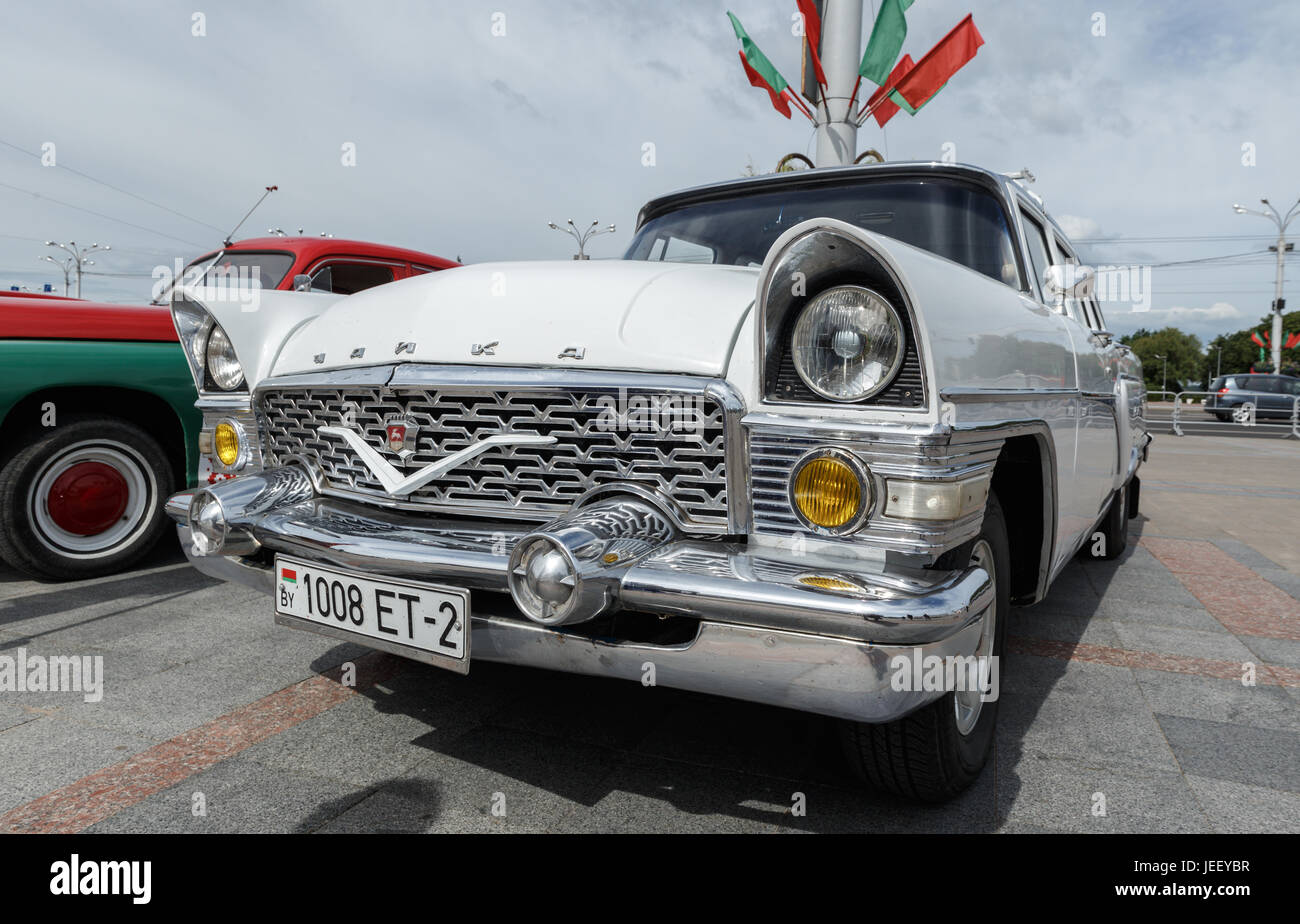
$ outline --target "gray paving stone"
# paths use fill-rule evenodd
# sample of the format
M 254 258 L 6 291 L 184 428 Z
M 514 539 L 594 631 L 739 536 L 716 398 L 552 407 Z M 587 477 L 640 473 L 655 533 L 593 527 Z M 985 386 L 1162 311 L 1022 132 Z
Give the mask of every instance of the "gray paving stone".
M 1269 685 L 1243 686 L 1239 680 L 1211 678 L 1156 670 L 1135 670 L 1134 675 L 1152 711 L 1159 714 L 1300 732 L 1300 713 L 1291 697 L 1281 688 Z
M 1219 660 L 1240 663 L 1254 658 L 1253 653 L 1234 636 L 1226 631 L 1208 632 L 1192 629 L 1136 624 L 1117 620 L 1114 625 L 1122 647 L 1133 650 L 1175 655 L 1210 660 Z
M 1188 833 L 1208 830 L 1208 820 L 1182 776 L 1176 772 L 1147 771 L 1140 774 L 1093 766 L 1084 761 L 1065 761 L 1038 756 L 1020 761 L 1010 774 L 1002 774 L 998 789 L 999 807 L 1008 825 L 1027 825 L 1048 831 L 1083 833 L 1138 832 L 1162 833 Z M 1093 814 L 1100 803 L 1096 793 L 1104 797 L 1105 816 Z
M 1177 764 L 1129 668 L 1024 655 L 1007 657 L 998 727 L 998 747 L 1007 767 L 1014 770 L 1018 760 L 1043 755 L 1121 771 L 1177 770 Z
M 1157 719 L 1184 772 L 1189 774 L 1293 792 L 1300 792 L 1300 734 L 1290 732 L 1157 714 Z
M 1275 639 L 1253 636 L 1241 636 L 1240 640 L 1247 647 L 1262 661 L 1269 664 L 1300 669 L 1300 641 L 1294 640 Z
M 604 781 L 625 758 L 618 752 L 566 740 L 529 734 L 511 729 L 480 727 L 449 743 L 442 744 L 422 762 L 399 777 L 376 786 L 372 794 L 321 826 L 321 832 L 336 833 L 354 831 L 476 832 L 517 831 L 542 832 L 556 830 L 561 818 L 573 810 L 594 805 L 608 791 Z M 494 805 L 504 804 L 504 816 L 493 814 Z
M 1216 633 L 1227 633 L 1226 628 L 1197 601 L 1194 606 L 1162 602 L 1139 602 L 1125 601 L 1118 598 L 1103 598 L 1099 614 L 1114 622 L 1123 622 L 1135 625 L 1167 626 Z
M 1013 636 L 1115 647 L 1119 645 L 1119 638 L 1111 621 L 1099 611 L 1086 616 L 1065 612 L 1054 612 L 1040 606 L 1030 607 L 1013 607 L 1010 612 L 1007 627 L 1008 633 Z
M 312 830 L 365 795 L 362 789 L 304 772 L 268 768 L 241 754 L 185 780 L 90 827 L 87 833 L 116 833 L 146 831 L 158 833 L 286 833 Z M 194 815 L 195 793 L 202 793 L 206 815 Z
M 1185 777 L 1199 803 L 1210 819 L 1215 831 L 1225 833 L 1247 834 L 1256 833 L 1300 833 L 1300 794 L 1189 774 Z
M 26 802 L 71 783 L 100 769 L 118 763 L 152 745 L 152 741 L 120 731 L 109 730 L 56 717 L 43 717 L 0 731 L 0 762 L 9 772 L 5 784 Z

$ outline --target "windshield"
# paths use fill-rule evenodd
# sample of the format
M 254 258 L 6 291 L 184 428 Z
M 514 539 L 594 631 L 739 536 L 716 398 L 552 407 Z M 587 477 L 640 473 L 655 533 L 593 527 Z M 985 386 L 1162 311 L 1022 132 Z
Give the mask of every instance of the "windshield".
M 191 263 L 186 272 L 186 282 L 191 285 L 208 286 L 222 285 L 251 286 L 255 285 L 265 289 L 277 288 L 293 264 L 294 258 L 293 254 L 278 252 L 228 251 L 223 254 L 206 270 L 201 279 L 189 279 L 193 268 L 212 258 L 212 254 Z
M 1011 232 L 1000 199 L 985 190 L 953 180 L 892 178 L 817 188 L 797 187 L 739 194 L 735 198 L 690 204 L 651 219 L 636 233 L 624 259 L 758 266 L 780 233 L 809 218 L 830 217 L 903 241 L 1019 288 L 1020 279 Z

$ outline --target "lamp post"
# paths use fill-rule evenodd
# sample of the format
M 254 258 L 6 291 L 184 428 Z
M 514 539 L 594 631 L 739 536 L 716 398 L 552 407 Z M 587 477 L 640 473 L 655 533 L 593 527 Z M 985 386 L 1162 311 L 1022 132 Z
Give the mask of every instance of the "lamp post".
M 94 265 L 94 262 L 86 258 L 93 252 L 111 250 L 111 246 L 93 243 L 88 247 L 78 247 L 75 241 L 71 241 L 66 244 L 53 241 L 45 241 L 46 246 L 59 248 L 70 255 L 70 262 L 75 268 L 77 283 L 77 297 L 80 298 L 82 293 L 82 282 L 83 266 Z
M 1157 354 L 1153 354 L 1154 358 L 1162 360 L 1162 392 L 1166 392 L 1167 372 L 1167 355 Z
M 607 227 L 597 229 L 598 220 L 594 220 L 586 229 L 580 231 L 571 218 L 567 220 L 567 227 L 561 227 L 552 222 L 548 222 L 548 228 L 570 234 L 578 244 L 578 253 L 574 256 L 574 260 L 585 260 L 590 259 L 585 253 L 585 245 L 590 238 L 601 233 L 615 232 L 615 225 L 611 224 Z
M 50 255 L 43 255 L 37 259 L 43 262 L 50 262 L 60 269 L 63 273 L 65 281 L 65 289 L 64 294 L 66 297 L 69 293 L 73 269 L 74 260 L 70 257 L 60 261 Z
M 1289 247 L 1285 239 L 1285 230 L 1300 208 L 1300 198 L 1283 217 L 1271 204 L 1267 198 L 1259 200 L 1268 208 L 1268 212 L 1248 209 L 1238 204 L 1233 205 L 1233 210 L 1239 214 L 1250 214 L 1265 218 L 1273 222 L 1278 227 L 1278 240 L 1275 248 L 1277 254 L 1271 340 L 1272 340 L 1272 361 L 1274 374 L 1281 372 L 1282 326 L 1282 313 L 1284 309 L 1283 286 L 1285 267 L 1285 254 Z

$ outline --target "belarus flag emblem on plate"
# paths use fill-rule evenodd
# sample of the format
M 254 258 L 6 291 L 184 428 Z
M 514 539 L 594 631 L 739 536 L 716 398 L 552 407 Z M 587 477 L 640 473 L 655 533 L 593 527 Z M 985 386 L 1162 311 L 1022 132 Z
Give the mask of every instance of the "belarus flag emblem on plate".
M 292 569 L 281 567 L 281 576 L 282 580 L 288 582 L 296 584 L 296 571 Z

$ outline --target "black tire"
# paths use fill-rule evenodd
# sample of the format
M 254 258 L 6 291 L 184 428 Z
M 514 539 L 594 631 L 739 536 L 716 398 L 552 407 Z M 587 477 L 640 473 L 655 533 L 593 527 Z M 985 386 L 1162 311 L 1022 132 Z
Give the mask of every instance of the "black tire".
M 1095 533 L 1089 539 L 1085 547 L 1088 557 L 1103 560 L 1114 560 L 1122 554 L 1127 546 L 1129 511 L 1129 494 L 1130 484 L 1126 483 L 1113 497 L 1105 515 Z
M 0 470 L 0 555 L 9 565 L 36 578 L 65 580 L 91 578 L 122 571 L 149 552 L 167 527 L 163 504 L 174 488 L 173 469 L 163 449 L 154 438 L 134 424 L 115 418 L 77 417 L 46 431 L 31 432 L 25 443 Z M 77 490 L 91 474 L 99 478 L 98 494 Z M 78 483 L 70 469 L 80 464 L 79 472 L 98 465 Z M 80 525 L 96 516 L 108 519 L 105 527 Z M 75 519 L 75 531 L 63 530 L 70 515 Z M 51 497 L 56 494 L 65 501 L 51 506 Z M 124 508 L 115 513 L 118 497 Z M 64 472 L 71 481 L 60 480 Z
M 1232 415 L 1230 411 L 1219 411 L 1215 410 L 1214 415 L 1219 422 L 1227 422 L 1232 419 Z
M 846 759 L 855 774 L 871 786 L 917 802 L 944 802 L 971 786 L 982 770 L 994 745 L 998 700 L 981 703 L 975 725 L 964 735 L 958 728 L 956 694 L 949 691 L 936 701 L 899 720 L 882 725 L 843 721 L 840 735 Z M 991 551 L 995 574 L 995 593 L 992 656 L 1001 659 L 1010 602 L 1010 556 L 1005 519 L 996 495 L 990 495 L 980 534 L 971 545 L 974 550 L 983 542 Z
M 1128 519 L 1134 519 L 1138 517 L 1140 508 L 1140 499 L 1141 481 L 1139 476 L 1135 475 L 1129 480 L 1128 487 L 1127 514 Z

